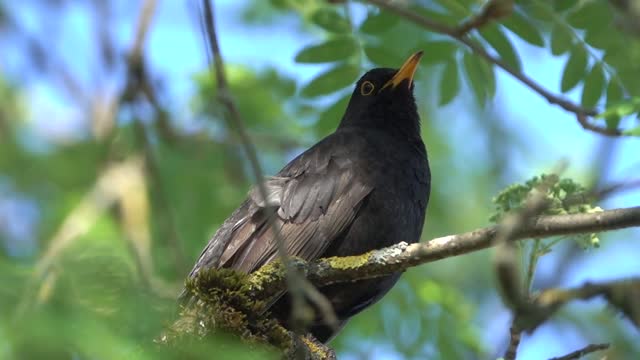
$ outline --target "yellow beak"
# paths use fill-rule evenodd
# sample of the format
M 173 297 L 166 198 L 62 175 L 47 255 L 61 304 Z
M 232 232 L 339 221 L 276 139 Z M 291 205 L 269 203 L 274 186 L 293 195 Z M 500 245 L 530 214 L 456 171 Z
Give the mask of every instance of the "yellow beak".
M 414 75 L 421 58 L 423 55 L 423 51 L 418 51 L 409 57 L 404 63 L 393 77 L 383 86 L 381 90 L 386 88 L 390 86 L 393 88 L 397 87 L 403 80 L 408 79 L 408 86 L 410 87 L 412 83 Z

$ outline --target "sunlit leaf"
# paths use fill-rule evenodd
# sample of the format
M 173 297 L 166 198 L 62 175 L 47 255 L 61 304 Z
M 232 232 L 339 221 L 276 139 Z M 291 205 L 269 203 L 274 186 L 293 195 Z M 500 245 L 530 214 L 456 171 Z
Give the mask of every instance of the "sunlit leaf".
M 303 88 L 302 93 L 303 96 L 312 97 L 331 93 L 354 83 L 360 72 L 360 70 L 358 66 L 351 64 L 340 64 L 314 78 L 307 86 Z
M 495 25 L 491 25 L 485 27 L 480 30 L 480 33 L 485 40 L 496 50 L 502 60 L 513 69 L 520 71 L 522 67 L 521 59 L 514 48 L 511 42 L 501 29 Z
M 604 111 L 596 116 L 598 118 L 602 118 L 606 120 L 607 127 L 616 129 L 619 123 L 622 118 L 636 113 L 640 113 L 640 97 L 633 97 L 635 98 L 626 99 L 622 101 L 606 106 L 608 107 Z
M 636 136 L 640 136 L 640 126 L 627 130 L 626 130 L 622 133 L 626 135 Z
M 574 47 L 564 69 L 561 81 L 561 91 L 566 92 L 575 87 L 584 77 L 588 63 L 587 54 L 582 47 L 576 46 L 578 47 Z
M 444 68 L 440 79 L 439 86 L 439 96 L 438 105 L 443 106 L 449 103 L 456 97 L 459 92 L 460 88 L 460 82 L 458 68 L 457 64 L 455 60 L 450 60 L 452 61 L 447 62 Z
M 605 84 L 605 77 L 601 63 L 598 63 L 593 66 L 591 70 L 584 80 L 584 85 L 581 100 L 582 105 L 589 108 L 595 106 L 600 98 L 603 92 Z
M 313 12 L 310 18 L 311 22 L 315 24 L 328 31 L 336 33 L 344 33 L 350 31 L 350 25 L 348 20 L 342 15 L 335 10 L 331 8 L 326 7 L 322 7 Z
M 332 38 L 323 43 L 303 48 L 295 57 L 295 62 L 306 63 L 323 63 L 344 60 L 358 53 L 358 44 L 354 38 L 350 36 L 340 36 L 338 37 Z
M 506 26 L 507 28 L 518 36 L 525 41 L 535 46 L 544 47 L 545 45 L 544 39 L 541 34 L 538 28 L 535 27 L 528 19 L 516 12 L 513 12 L 511 16 L 505 19 L 502 24 Z

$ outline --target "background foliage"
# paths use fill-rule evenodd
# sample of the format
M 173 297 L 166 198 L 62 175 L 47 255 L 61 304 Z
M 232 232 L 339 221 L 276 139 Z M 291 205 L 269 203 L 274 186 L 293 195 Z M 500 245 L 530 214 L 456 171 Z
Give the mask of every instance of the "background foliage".
M 175 314 L 175 297 L 190 266 L 211 234 L 242 200 L 251 184 L 246 158 L 217 101 L 214 79 L 207 71 L 205 52 L 192 49 L 203 45 L 193 2 L 160 2 L 141 48 L 140 63 L 131 59 L 141 3 L 121 1 L 31 0 L 20 2 L 0 0 L 0 191 L 0 353 L 0 359 L 51 359 L 171 358 L 170 352 L 157 350 L 151 341 Z M 232 55 L 227 59 L 230 86 L 267 172 L 272 173 L 301 151 L 332 131 L 340 120 L 355 80 L 369 67 L 398 67 L 411 52 L 422 48 L 426 54 L 415 85 L 423 123 L 423 135 L 431 160 L 434 184 L 423 240 L 487 225 L 493 209 L 492 198 L 500 189 L 548 170 L 562 158 L 570 159 L 570 175 L 588 186 L 612 184 L 638 175 L 638 141 L 631 136 L 609 140 L 581 128 L 572 114 L 556 110 L 532 91 L 526 92 L 509 75 L 452 38 L 429 31 L 366 2 L 303 0 L 250 1 L 217 3 L 223 53 Z M 586 109 L 596 108 L 593 124 L 629 135 L 639 135 L 640 87 L 640 45 L 637 14 L 620 8 L 624 2 L 597 0 L 518 0 L 511 15 L 470 32 L 470 39 L 519 73 L 523 71 L 553 94 L 564 94 Z M 502 306 L 493 282 L 490 250 L 412 269 L 382 302 L 354 319 L 332 345 L 346 359 L 391 358 L 467 359 L 500 357 L 508 340 L 509 312 Z M 544 358 L 568 352 L 591 342 L 613 342 L 610 358 L 634 358 L 640 351 L 636 330 L 597 303 L 573 305 L 524 341 L 521 358 Z M 574 284 L 586 279 L 638 274 L 624 254 L 640 250 L 632 241 L 637 231 L 602 236 L 602 249 L 586 251 L 574 242 L 559 242 L 541 262 L 532 288 Z M 458 25 L 479 11 L 483 3 L 471 0 L 395 1 L 413 12 L 445 24 Z M 193 358 L 263 358 L 266 353 L 247 352 L 247 346 L 222 335 L 212 344 L 192 345 Z M 637 205 L 638 193 L 630 192 L 597 205 L 605 207 Z

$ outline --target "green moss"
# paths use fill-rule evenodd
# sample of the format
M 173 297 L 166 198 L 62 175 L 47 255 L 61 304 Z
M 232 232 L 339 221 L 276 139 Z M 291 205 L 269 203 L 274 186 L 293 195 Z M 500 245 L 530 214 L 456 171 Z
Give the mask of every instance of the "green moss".
M 278 260 L 276 260 L 262 267 L 253 273 L 252 273 L 248 282 L 246 290 L 255 293 L 260 293 L 267 297 L 274 295 L 274 292 L 279 292 L 279 289 L 275 288 L 270 291 L 266 291 L 265 287 L 269 284 L 283 283 L 286 276 L 286 270 L 282 263 Z
M 330 267 L 334 269 L 345 270 L 358 268 L 366 264 L 370 259 L 372 252 L 369 252 L 364 254 L 355 256 L 339 257 L 332 257 L 322 260 L 327 263 Z
M 235 334 L 250 343 L 257 343 L 268 344 L 284 350 L 290 349 L 292 343 L 288 332 L 265 310 L 266 306 L 265 302 L 252 296 L 250 290 L 254 288 L 254 277 L 228 269 L 211 269 L 202 272 L 193 279 L 187 281 L 186 289 L 197 301 L 183 309 L 179 320 L 175 322 L 171 329 L 173 333 L 196 335 L 203 338 L 219 330 Z M 279 276 L 279 265 L 275 264 L 261 270 L 261 278 L 264 282 L 272 276 Z

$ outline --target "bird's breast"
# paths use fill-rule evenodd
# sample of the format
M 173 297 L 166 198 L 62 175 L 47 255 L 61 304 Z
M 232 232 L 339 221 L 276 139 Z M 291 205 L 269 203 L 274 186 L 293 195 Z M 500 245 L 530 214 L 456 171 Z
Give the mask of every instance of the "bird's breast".
M 416 149 L 415 144 L 397 142 L 392 139 L 374 139 L 375 146 L 367 147 L 364 154 L 358 156 L 358 168 L 356 172 L 361 181 L 374 188 L 359 210 L 357 217 L 339 245 L 331 255 L 343 256 L 360 254 L 371 250 L 393 245 L 402 241 L 410 243 L 419 241 L 424 221 L 430 190 L 430 173 L 424 145 L 420 144 L 423 151 Z

